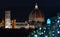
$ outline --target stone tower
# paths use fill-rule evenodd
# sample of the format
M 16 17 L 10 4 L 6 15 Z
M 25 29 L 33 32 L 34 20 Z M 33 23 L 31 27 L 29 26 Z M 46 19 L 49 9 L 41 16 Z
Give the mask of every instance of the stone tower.
M 5 11 L 5 28 L 11 28 L 11 16 L 10 12 L 12 11 L 7 10 L 9 11 Z

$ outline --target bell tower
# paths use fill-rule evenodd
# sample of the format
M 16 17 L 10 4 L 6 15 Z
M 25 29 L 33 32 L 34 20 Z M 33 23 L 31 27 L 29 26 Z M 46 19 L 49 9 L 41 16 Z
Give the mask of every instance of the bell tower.
M 12 11 L 7 10 L 9 11 L 5 11 L 5 28 L 11 28 L 11 17 L 10 12 Z

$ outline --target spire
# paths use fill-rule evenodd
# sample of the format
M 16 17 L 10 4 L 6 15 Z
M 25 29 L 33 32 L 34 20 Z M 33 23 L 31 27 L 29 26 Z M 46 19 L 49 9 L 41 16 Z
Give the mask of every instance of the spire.
M 36 2 L 35 7 L 35 9 L 38 9 L 38 6 Z

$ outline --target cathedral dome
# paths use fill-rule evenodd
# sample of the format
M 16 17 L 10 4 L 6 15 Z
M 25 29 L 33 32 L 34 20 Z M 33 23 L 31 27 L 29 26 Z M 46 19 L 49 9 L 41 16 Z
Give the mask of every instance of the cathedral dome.
M 34 10 L 30 13 L 29 18 L 29 20 L 39 21 L 40 22 L 44 22 L 44 17 L 42 13 L 40 12 L 42 11 L 39 11 L 37 3 L 36 4 Z

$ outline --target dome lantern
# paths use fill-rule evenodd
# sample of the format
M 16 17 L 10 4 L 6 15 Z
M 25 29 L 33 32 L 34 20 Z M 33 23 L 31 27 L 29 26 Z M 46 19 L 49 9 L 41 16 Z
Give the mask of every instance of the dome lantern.
M 36 2 L 35 7 L 35 9 L 38 9 L 38 6 Z

